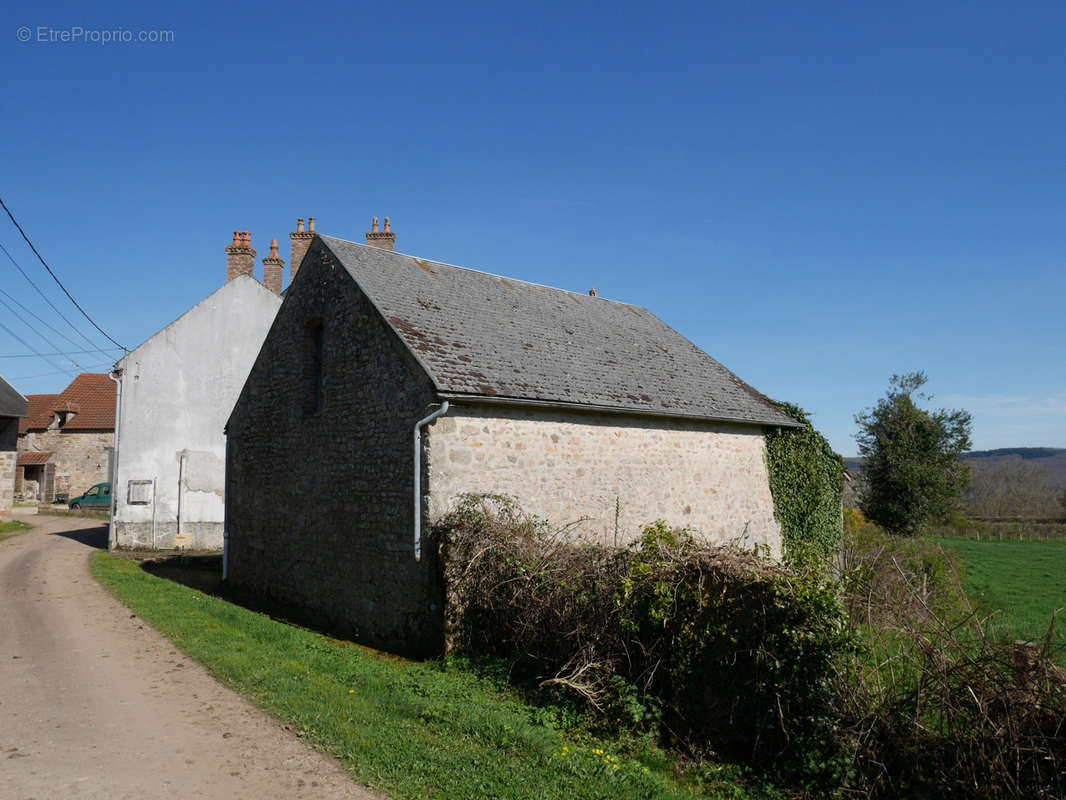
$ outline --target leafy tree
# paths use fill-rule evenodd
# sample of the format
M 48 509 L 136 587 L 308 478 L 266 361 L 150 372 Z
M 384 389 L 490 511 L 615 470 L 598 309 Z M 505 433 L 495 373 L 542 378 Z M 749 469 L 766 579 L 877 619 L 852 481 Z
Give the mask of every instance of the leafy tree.
M 962 410 L 923 410 L 916 405 L 915 399 L 932 400 L 931 396 L 918 391 L 928 381 L 923 371 L 901 375 L 893 375 L 888 392 L 873 408 L 855 416 L 860 429 L 856 437 L 860 454 L 865 460 L 864 470 L 867 487 L 861 506 L 865 516 L 893 534 L 916 536 L 927 522 L 948 516 L 968 481 L 968 470 L 959 457 L 970 448 L 972 419 L 969 412 Z

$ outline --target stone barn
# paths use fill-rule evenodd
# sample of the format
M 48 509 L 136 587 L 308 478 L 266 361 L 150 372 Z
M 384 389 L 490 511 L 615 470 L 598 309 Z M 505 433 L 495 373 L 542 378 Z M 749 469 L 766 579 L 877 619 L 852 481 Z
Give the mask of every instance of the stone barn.
M 764 435 L 772 427 L 796 425 L 751 387 L 644 308 L 394 253 L 375 225 L 368 246 L 316 235 L 228 421 L 226 575 L 232 588 L 306 611 L 316 623 L 342 629 L 360 641 L 395 652 L 419 656 L 439 654 L 443 645 L 443 601 L 435 550 L 422 542 L 428 523 L 468 491 L 514 494 L 525 509 L 561 525 L 580 520 L 572 534 L 622 544 L 655 519 L 690 528 L 712 541 L 737 540 L 781 553 L 781 536 L 768 483 Z

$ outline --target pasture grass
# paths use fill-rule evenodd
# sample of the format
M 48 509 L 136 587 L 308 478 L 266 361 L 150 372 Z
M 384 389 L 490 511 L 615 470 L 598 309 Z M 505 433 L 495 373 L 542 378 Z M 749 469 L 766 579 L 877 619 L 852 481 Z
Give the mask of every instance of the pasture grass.
M 1017 639 L 1040 640 L 1047 634 L 1054 613 L 1066 609 L 1066 541 L 984 541 L 942 537 L 934 540 L 942 546 L 951 548 L 966 562 L 966 590 L 980 614 L 990 616 L 989 623 L 992 632 L 1011 636 Z M 1066 627 L 1057 623 L 1057 639 L 1059 644 L 1066 644 Z

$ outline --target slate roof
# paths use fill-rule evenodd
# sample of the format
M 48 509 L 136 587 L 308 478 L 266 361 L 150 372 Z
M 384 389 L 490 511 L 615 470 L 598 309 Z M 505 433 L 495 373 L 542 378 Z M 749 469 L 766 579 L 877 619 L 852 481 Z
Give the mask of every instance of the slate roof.
M 28 400 L 23 396 L 0 376 L 0 416 L 5 417 L 23 417 L 26 413 Z
M 76 414 L 62 427 L 62 431 L 87 430 L 114 430 L 116 394 L 115 384 L 106 374 L 84 373 L 76 377 L 72 383 L 59 395 L 30 395 L 26 418 L 20 421 L 19 434 L 34 430 L 46 430 L 52 421 L 55 411 L 72 411 Z
M 318 237 L 344 267 L 424 367 L 442 395 L 503 398 L 630 412 L 777 426 L 795 426 L 795 421 L 778 411 L 762 395 L 644 308 L 424 260 L 378 248 L 322 236 Z

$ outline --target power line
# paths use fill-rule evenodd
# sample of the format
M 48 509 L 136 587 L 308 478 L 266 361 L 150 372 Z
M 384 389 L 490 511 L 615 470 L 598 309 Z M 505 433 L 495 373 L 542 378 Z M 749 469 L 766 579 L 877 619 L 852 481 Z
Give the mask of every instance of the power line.
M 30 345 L 4 324 L 0 322 L 0 330 L 5 331 L 28 349 L 49 364 L 58 368 L 63 372 L 68 372 L 75 375 L 77 374 L 77 370 L 70 368 L 64 368 L 49 359 L 46 355 L 39 353 Z
M 5 297 L 39 322 L 57 335 L 64 339 L 75 347 L 81 347 L 79 343 L 57 329 L 20 302 L 6 291 L 0 288 L 0 294 Z M 93 352 L 106 353 L 111 349 L 96 348 L 92 350 L 78 351 L 76 352 L 89 353 Z M 0 243 L 0 250 L 2 250 L 10 257 L 10 256 Z M 88 343 L 93 344 L 90 340 Z
M 47 354 L 49 355 L 62 355 L 57 347 L 42 334 L 37 330 L 9 304 L 4 300 L 0 298 L 0 306 L 7 308 L 9 312 L 15 316 L 27 329 L 37 334 L 53 352 Z M 76 367 L 77 363 L 74 359 L 70 359 L 72 365 Z
M 87 313 L 73 297 L 52 270 L 40 254 L 2 199 L 0 197 L 0 204 L 38 259 L 73 304 L 92 325 L 111 342 L 124 350 L 126 349 L 103 330 Z
M 70 370 L 63 370 L 56 372 L 35 374 L 34 375 L 14 377 L 6 379 L 10 382 L 14 382 L 44 377 L 48 377 L 63 374 L 67 374 Z M 109 363 L 104 363 L 87 366 L 82 369 L 88 371 L 96 369 L 109 368 L 113 365 Z
M 52 355 L 66 356 L 101 353 L 105 353 L 108 351 L 95 350 L 82 350 L 58 352 L 52 353 Z M 0 358 L 6 359 L 23 358 L 36 358 L 36 354 L 0 354 Z M 118 350 L 118 348 L 112 348 L 112 350 Z
M 75 327 L 71 321 L 56 307 L 5 248 L 1 243 L 0 249 L 7 257 L 16 268 L 52 309 L 80 336 L 91 346 L 94 344 L 88 337 Z

